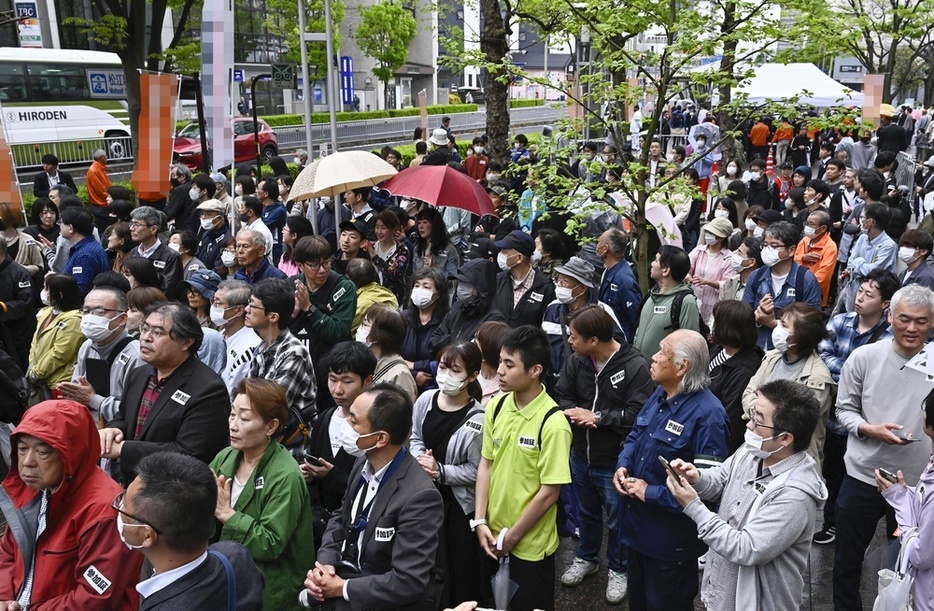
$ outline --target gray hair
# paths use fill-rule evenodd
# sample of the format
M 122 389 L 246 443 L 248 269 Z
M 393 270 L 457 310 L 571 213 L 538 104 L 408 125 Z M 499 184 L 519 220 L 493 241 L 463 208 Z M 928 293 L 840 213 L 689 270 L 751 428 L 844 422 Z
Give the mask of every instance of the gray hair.
M 204 333 L 193 311 L 188 306 L 175 302 L 157 302 L 145 310 L 144 321 L 152 314 L 158 314 L 172 321 L 172 328 L 170 332 L 170 337 L 177 342 L 194 341 L 187 351 L 191 354 L 196 354 L 201 346 L 204 337 Z
M 175 171 L 179 175 L 184 177 L 186 182 L 190 181 L 192 177 L 191 171 L 188 167 L 183 164 L 174 164 L 172 167 Z
M 264 235 L 258 231 L 253 229 L 244 228 L 237 233 L 237 237 L 243 236 L 245 237 L 250 236 L 249 239 L 255 247 L 260 248 L 265 252 L 266 248 L 266 243 Z
M 620 257 L 624 257 L 628 248 L 628 236 L 623 230 L 616 228 L 610 228 L 605 235 L 605 241 L 611 252 Z
M 709 370 L 709 349 L 707 343 L 701 334 L 692 330 L 682 329 L 674 332 L 667 337 L 673 356 L 673 362 L 676 366 L 686 361 L 690 364 L 680 383 L 680 392 L 689 393 L 704 389 L 710 385 Z
M 100 292 L 108 294 L 113 299 L 117 305 L 117 309 L 127 312 L 129 308 L 127 294 L 118 288 L 110 286 L 94 286 L 88 294 L 92 292 Z
M 162 227 L 162 213 L 151 206 L 140 206 L 131 212 L 131 219 L 144 222 L 148 226 Z
M 890 305 L 890 311 L 894 313 L 900 302 L 904 301 L 909 307 L 920 308 L 920 307 L 927 308 L 930 313 L 934 316 L 934 291 L 918 284 L 911 284 L 900 289 L 893 295 Z
M 98 148 L 93 151 L 92 155 L 92 159 L 97 160 L 104 159 L 108 158 L 104 149 Z
M 302 159 L 307 160 L 308 158 L 308 153 L 303 149 L 298 149 L 294 152 L 295 156 L 296 156 Z
M 252 288 L 246 281 L 230 279 L 222 281 L 218 286 L 217 291 L 226 290 L 226 298 L 228 305 L 232 307 L 237 306 L 246 306 L 250 301 L 250 297 Z

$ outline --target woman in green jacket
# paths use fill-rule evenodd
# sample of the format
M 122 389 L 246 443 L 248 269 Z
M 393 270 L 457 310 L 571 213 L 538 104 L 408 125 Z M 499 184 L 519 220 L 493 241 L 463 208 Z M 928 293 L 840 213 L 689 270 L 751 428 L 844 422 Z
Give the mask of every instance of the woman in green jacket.
M 79 348 L 86 339 L 81 329 L 82 317 L 81 310 L 83 299 L 75 279 L 71 276 L 62 274 L 50 274 L 45 279 L 41 295 L 44 306 L 37 314 L 37 325 L 31 346 L 27 378 L 38 393 L 40 401 L 60 397 L 52 394 L 60 383 L 70 381 L 77 358 Z
M 297 463 L 286 449 L 273 439 L 288 419 L 287 397 L 281 386 L 265 379 L 245 378 L 237 385 L 229 419 L 231 446 L 218 454 L 210 465 L 217 477 L 218 495 L 215 517 L 222 523 L 219 539 L 236 541 L 247 549 L 265 577 L 263 608 L 267 611 L 298 608 L 298 593 L 302 590 L 307 571 L 313 568 L 315 559 L 313 541 L 311 507 L 307 487 Z

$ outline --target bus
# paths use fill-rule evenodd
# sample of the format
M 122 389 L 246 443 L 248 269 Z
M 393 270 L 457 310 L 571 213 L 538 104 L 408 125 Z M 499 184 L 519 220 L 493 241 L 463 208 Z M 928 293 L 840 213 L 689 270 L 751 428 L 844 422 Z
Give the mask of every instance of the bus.
M 57 155 L 62 163 L 88 163 L 94 148 L 105 148 L 110 159 L 127 159 L 131 157 L 130 136 L 123 67 L 117 54 L 97 51 L 0 47 L 0 120 L 8 142 L 12 145 L 15 163 L 19 167 L 38 166 L 42 155 L 50 152 Z

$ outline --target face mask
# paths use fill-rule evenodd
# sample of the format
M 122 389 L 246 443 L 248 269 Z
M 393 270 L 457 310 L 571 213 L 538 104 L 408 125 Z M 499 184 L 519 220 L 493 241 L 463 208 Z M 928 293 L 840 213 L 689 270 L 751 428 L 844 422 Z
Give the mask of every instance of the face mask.
M 235 187 L 235 193 L 237 196 L 241 196 L 242 194 L 242 186 L 239 184 L 238 183 Z
M 911 247 L 904 246 L 899 248 L 898 253 L 898 258 L 903 262 L 907 264 L 913 262 L 916 258 L 915 253 L 915 249 Z
M 412 303 L 419 309 L 423 309 L 427 307 L 432 303 L 433 297 L 433 291 L 421 287 L 417 287 L 412 289 L 411 299 Z
M 179 180 L 178 179 L 173 177 L 174 178 L 170 178 L 170 183 L 173 188 L 178 186 L 181 184 Z
M 90 314 L 86 314 L 81 317 L 80 329 L 85 336 L 93 341 L 98 342 L 107 338 L 113 332 L 110 328 L 111 319 L 101 316 Z
M 41 302 L 45 305 L 49 305 L 49 293 L 46 289 L 42 289 L 40 292 L 40 298 Z
M 375 445 L 364 449 L 357 446 L 359 451 L 364 455 L 377 448 Z M 370 433 L 362 435 L 358 435 L 357 441 L 364 438 L 376 435 L 383 431 L 375 431 Z
M 728 218 L 729 216 L 729 210 L 720 209 L 719 210 L 715 210 L 714 215 L 715 218 Z
M 294 157 L 293 159 L 293 163 L 296 165 L 301 165 L 301 159 L 297 157 Z
M 564 304 L 568 304 L 572 303 L 575 299 L 574 294 L 573 296 L 574 289 L 569 288 L 565 287 L 555 287 L 555 293 L 556 297 L 560 303 Z
M 244 214 L 239 214 L 238 217 L 240 221 L 244 223 L 248 223 L 249 219 L 248 215 Z
M 221 259 L 223 264 L 227 267 L 231 267 L 235 265 L 237 261 L 235 253 L 226 252 L 226 251 L 221 254 Z
M 484 153 L 484 148 L 481 146 L 479 146 L 474 148 L 476 154 L 481 155 Z
M 510 269 L 508 262 L 509 257 L 503 253 L 499 253 L 497 257 L 497 263 L 501 270 L 506 271 Z
M 189 196 L 192 201 L 196 201 L 201 198 L 200 197 L 200 191 L 196 188 L 192 188 L 189 192 Z
M 791 209 L 794 207 L 794 203 L 792 199 L 787 199 L 784 204 L 786 209 Z
M 775 248 L 770 246 L 767 246 L 762 249 L 761 256 L 763 262 L 766 266 L 771 267 L 777 264 L 781 260 L 780 256 L 778 252 Z
M 180 252 L 181 245 L 177 243 L 170 243 L 169 242 L 168 247 L 169 248 L 177 253 Z
M 542 252 L 537 250 L 533 252 L 531 259 L 533 265 L 536 264 L 541 261 L 542 257 Z
M 711 245 L 721 239 L 717 236 L 716 236 L 709 232 L 708 232 L 706 233 L 705 234 L 705 242 L 707 245 Z
M 466 380 L 459 380 L 448 374 L 439 373 L 436 377 L 437 384 L 442 393 L 449 396 L 456 396 L 465 388 L 467 384 Z
M 356 442 L 358 435 L 353 429 L 346 419 L 341 421 L 340 429 L 340 435 L 341 447 L 345 453 L 355 457 L 361 457 L 364 453 L 361 449 L 357 447 Z
M 205 219 L 200 219 L 200 224 L 203 230 L 209 230 L 213 228 L 214 224 L 213 218 L 209 218 Z
M 756 226 L 753 230 L 753 235 L 758 238 L 762 238 L 764 234 L 764 229 L 758 226 Z
M 761 176 L 760 172 L 756 172 L 754 171 L 749 173 L 749 180 L 752 182 L 757 182 L 760 180 Z
M 458 301 L 467 301 L 473 298 L 473 289 L 472 285 L 462 283 L 457 285 L 456 292 L 456 296 Z
M 141 549 L 144 545 L 134 545 L 127 542 L 124 535 L 124 531 L 125 527 L 141 527 L 146 525 L 140 524 L 126 524 L 122 518 L 122 514 L 118 512 L 117 517 L 117 528 L 120 539 L 129 550 Z
M 730 165 L 731 166 L 727 166 L 727 175 L 732 176 L 734 176 L 737 172 L 737 168 L 736 166 Z
M 736 253 L 732 253 L 730 262 L 732 268 L 735 273 L 740 273 L 745 268 L 743 264 L 744 259 L 740 255 Z
M 674 154 L 672 153 L 668 153 L 666 156 L 666 160 L 669 162 L 673 162 L 674 160 Z
M 771 335 L 774 348 L 784 353 L 790 348 L 795 346 L 797 344 L 789 344 L 787 340 L 790 334 L 784 326 L 779 323 L 773 330 Z
M 370 331 L 370 329 L 368 326 L 360 325 L 356 331 L 355 336 L 355 341 L 366 344 L 367 342 Z
M 749 218 L 748 217 L 745 221 L 745 227 L 747 231 L 750 231 L 754 232 L 758 227 L 756 223 L 753 219 Z
M 816 234 L 816 229 L 812 227 L 808 226 L 804 226 L 804 235 L 809 238 L 813 238 Z
M 211 306 L 210 309 L 209 314 L 211 322 L 216 326 L 220 327 L 230 322 L 225 319 L 225 313 L 227 309 L 215 306 Z
M 782 450 L 784 446 L 772 451 L 768 451 L 762 450 L 761 446 L 765 441 L 769 441 L 775 439 L 781 435 L 781 433 L 768 438 L 763 438 L 753 431 L 751 431 L 747 428 L 744 436 L 746 448 L 750 454 L 757 458 L 764 459 Z
M 703 150 L 706 146 L 706 141 L 702 140 L 698 140 L 697 142 L 697 146 L 698 150 Z
M 486 177 L 486 178 L 488 182 L 496 180 L 499 176 L 498 174 L 488 173 L 487 172 Z

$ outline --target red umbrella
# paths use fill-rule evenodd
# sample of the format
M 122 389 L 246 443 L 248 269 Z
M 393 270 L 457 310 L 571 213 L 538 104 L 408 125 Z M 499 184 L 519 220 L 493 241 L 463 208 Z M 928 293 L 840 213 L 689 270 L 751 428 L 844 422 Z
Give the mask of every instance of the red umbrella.
M 402 171 L 379 186 L 393 195 L 407 197 L 424 201 L 437 206 L 446 206 L 460 208 L 479 215 L 495 213 L 492 202 L 485 189 L 476 181 L 467 175 L 448 166 L 419 165 Z

